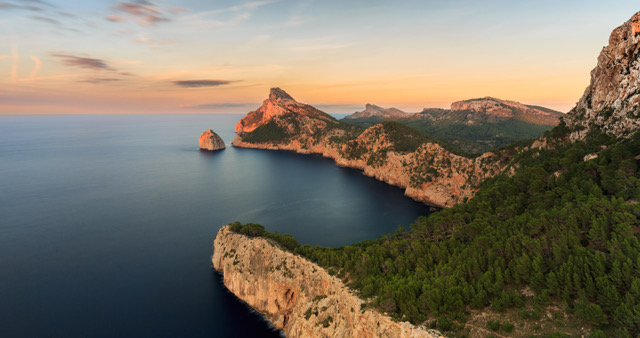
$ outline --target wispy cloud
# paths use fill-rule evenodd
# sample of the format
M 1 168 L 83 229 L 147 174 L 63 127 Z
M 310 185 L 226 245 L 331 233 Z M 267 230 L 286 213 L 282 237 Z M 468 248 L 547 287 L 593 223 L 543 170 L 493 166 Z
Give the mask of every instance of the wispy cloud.
M 36 56 L 32 56 L 32 60 L 34 61 L 34 68 L 31 73 L 31 78 L 35 78 L 37 75 L 40 69 L 42 64 L 41 60 L 37 57 Z
M 172 81 L 172 83 L 180 87 L 188 88 L 207 87 L 214 87 L 226 85 L 232 83 L 236 82 L 238 81 L 218 80 L 182 80 L 178 81 Z
M 44 10 L 41 7 L 33 5 L 25 5 L 17 4 L 9 2 L 0 2 L 0 10 L 10 10 L 21 9 L 35 11 L 40 11 Z
M 209 109 L 232 108 L 240 108 L 250 106 L 254 106 L 257 104 L 255 103 L 211 103 L 209 104 L 200 104 L 194 105 L 186 104 L 178 106 L 181 108 L 192 109 Z
M 122 17 L 117 15 L 108 15 L 104 17 L 109 21 L 114 22 L 120 22 L 126 20 Z
M 13 59 L 12 67 L 12 71 L 11 76 L 12 82 L 16 82 L 17 80 L 17 74 L 19 62 L 19 54 L 17 45 L 13 44 L 12 43 L 11 49 L 12 61 Z
M 68 12 L 62 11 L 56 11 L 55 13 L 61 16 L 69 18 L 74 18 L 77 16 L 73 14 Z
M 55 53 L 51 55 L 60 59 L 62 63 L 68 66 L 73 66 L 90 69 L 97 70 L 116 70 L 107 64 L 105 60 L 95 58 L 81 57 L 72 55 L 64 54 L 55 54 Z
M 263 1 L 253 1 L 242 4 L 219 9 L 199 12 L 194 14 L 182 17 L 182 21 L 189 24 L 189 26 L 199 28 L 197 29 L 213 28 L 222 28 L 234 26 L 246 21 L 253 15 L 253 13 L 261 7 L 278 2 L 279 0 L 265 0 Z M 221 19 L 215 18 L 211 18 L 220 15 Z
M 34 3 L 50 7 L 56 8 L 57 7 L 48 2 L 41 0 L 20 0 L 21 2 Z
M 169 8 L 168 11 L 173 14 L 180 14 L 189 10 L 183 7 L 174 6 Z
M 61 25 L 61 22 L 57 20 L 50 17 L 39 15 L 35 15 L 30 17 L 33 19 L 35 19 L 37 20 L 55 25 Z
M 96 77 L 93 77 L 86 79 L 78 81 L 78 82 L 91 83 L 95 84 L 104 83 L 108 83 L 120 81 L 123 81 L 123 79 L 117 78 L 104 78 Z
M 154 25 L 160 22 L 171 21 L 152 1 L 140 0 L 135 2 L 118 2 L 114 7 L 116 11 L 127 14 L 135 18 L 135 21 L 142 26 Z M 121 16 L 106 16 L 107 20 L 114 22 L 123 21 Z
M 155 39 L 144 37 L 140 37 L 133 40 L 132 41 L 132 42 L 140 44 L 144 44 L 148 46 L 150 48 L 161 48 L 162 46 L 169 45 L 177 43 L 177 41 L 176 40 L 166 39 Z

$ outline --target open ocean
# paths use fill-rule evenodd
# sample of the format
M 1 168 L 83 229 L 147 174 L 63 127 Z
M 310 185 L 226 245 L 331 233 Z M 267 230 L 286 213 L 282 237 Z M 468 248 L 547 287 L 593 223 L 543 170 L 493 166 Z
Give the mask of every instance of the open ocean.
M 329 159 L 292 153 L 232 148 L 233 128 L 242 115 L 39 115 L 35 116 L 0 116 L 0 337 L 254 337 L 279 336 L 261 317 L 225 290 L 218 274 L 212 268 L 210 259 L 214 237 L 222 225 L 235 221 L 261 223 L 269 230 L 292 234 L 301 243 L 330 246 L 346 245 L 395 231 L 398 225 L 409 226 L 418 216 L 429 214 L 429 208 L 404 196 L 402 190 L 367 177 L 357 170 L 338 167 Z M 207 128 L 213 128 L 224 140 L 228 148 L 218 152 L 199 152 L 197 138 Z

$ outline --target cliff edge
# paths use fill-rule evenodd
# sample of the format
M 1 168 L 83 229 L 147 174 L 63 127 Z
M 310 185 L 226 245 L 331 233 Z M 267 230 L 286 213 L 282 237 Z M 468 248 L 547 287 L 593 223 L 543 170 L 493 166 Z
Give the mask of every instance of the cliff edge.
M 364 128 L 344 123 L 310 106 L 296 102 L 279 88 L 273 88 L 269 97 L 260 108 L 247 114 L 236 126 L 237 135 L 231 145 L 238 147 L 277 150 L 287 150 L 305 154 L 320 154 L 325 157 L 332 158 L 339 165 L 363 170 L 365 174 L 385 182 L 405 189 L 405 195 L 422 202 L 438 207 L 450 207 L 472 197 L 483 181 L 501 172 L 505 167 L 509 159 L 499 154 L 489 152 L 474 158 L 454 154 L 444 145 L 429 136 L 394 121 L 388 121 Z
M 324 269 L 305 259 L 283 250 L 265 238 L 252 238 L 232 232 L 227 225 L 219 230 L 215 239 L 212 261 L 214 269 L 223 274 L 224 284 L 228 289 L 254 309 L 267 317 L 277 329 L 284 330 L 288 337 L 417 337 L 433 338 L 441 336 L 440 332 L 417 327 L 407 322 L 397 322 L 372 309 L 360 309 L 364 301 L 352 293 L 339 279 L 329 275 Z
M 640 11 L 634 15 L 627 22 L 613 30 L 610 36 L 608 45 L 603 48 L 598 58 L 597 66 L 591 71 L 591 80 L 582 97 L 574 108 L 564 117 L 564 121 L 571 131 L 570 139 L 575 140 L 584 140 L 588 132 L 595 127 L 615 137 L 628 137 L 634 134 L 640 127 Z

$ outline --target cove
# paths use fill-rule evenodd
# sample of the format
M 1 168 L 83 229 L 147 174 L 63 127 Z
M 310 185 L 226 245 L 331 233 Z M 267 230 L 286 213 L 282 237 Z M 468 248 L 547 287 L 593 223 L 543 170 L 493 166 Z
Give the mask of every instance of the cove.
M 235 221 L 261 223 L 269 230 L 292 234 L 300 243 L 335 247 L 378 237 L 429 213 L 429 207 L 403 196 L 402 190 L 367 177 L 357 170 L 338 167 L 329 159 L 295 153 L 232 148 L 233 128 L 240 115 L 42 115 L 42 116 L 0 116 L 0 268 L 4 275 L 0 282 L 0 325 L 5 336 L 65 336 L 259 336 L 278 335 L 257 315 L 225 290 L 210 263 L 212 242 L 220 226 Z M 227 143 L 227 149 L 219 152 L 205 152 L 197 150 L 197 137 L 207 128 L 213 128 Z

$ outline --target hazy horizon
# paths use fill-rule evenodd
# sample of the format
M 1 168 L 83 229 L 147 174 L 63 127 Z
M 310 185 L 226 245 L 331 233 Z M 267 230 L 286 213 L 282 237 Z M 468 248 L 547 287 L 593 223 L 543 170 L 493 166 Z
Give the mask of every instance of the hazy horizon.
M 95 1 L 82 3 L 48 0 L 11 0 L 0 2 L 1 36 L 5 42 L 0 50 L 0 114 L 50 114 L 211 113 L 242 114 L 256 109 L 267 96 L 270 87 L 281 87 L 298 100 L 331 113 L 349 113 L 363 109 L 366 102 L 416 113 L 426 107 L 447 108 L 455 101 L 488 96 L 546 107 L 567 113 L 582 95 L 601 48 L 608 43 L 609 33 L 639 10 L 633 1 L 601 2 L 504 1 L 472 2 L 403 1 L 391 3 L 384 1 L 235 1 L 222 4 L 203 1 Z

